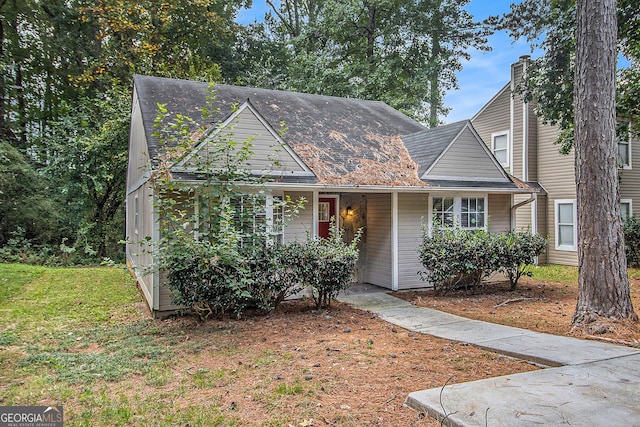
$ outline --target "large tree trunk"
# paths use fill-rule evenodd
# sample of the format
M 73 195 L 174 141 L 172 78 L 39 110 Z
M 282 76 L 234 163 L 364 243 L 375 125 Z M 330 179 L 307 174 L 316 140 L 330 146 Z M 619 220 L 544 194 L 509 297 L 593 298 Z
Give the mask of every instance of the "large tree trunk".
M 615 138 L 615 90 L 616 42 L 617 29 L 615 0 L 582 0 L 577 2 L 577 39 L 574 104 L 575 108 L 575 140 L 578 225 L 579 294 L 573 321 L 574 327 L 595 321 L 599 316 L 618 319 L 627 318 L 638 319 L 631 304 L 624 240 L 620 217 L 617 171 L 617 146 Z

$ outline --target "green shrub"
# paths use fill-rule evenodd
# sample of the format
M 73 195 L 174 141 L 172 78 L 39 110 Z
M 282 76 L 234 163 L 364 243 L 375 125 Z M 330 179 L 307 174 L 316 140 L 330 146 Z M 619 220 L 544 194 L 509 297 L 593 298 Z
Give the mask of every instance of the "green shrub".
M 419 258 L 426 271 L 420 272 L 422 279 L 433 283 L 436 292 L 440 292 L 461 287 L 475 287 L 494 270 L 495 260 L 495 252 L 493 248 L 493 236 L 483 230 L 467 230 L 459 228 L 450 229 L 437 227 L 430 233 L 424 228 L 422 241 L 418 248 Z
M 358 257 L 357 245 L 361 235 L 361 231 L 358 232 L 351 243 L 344 243 L 343 238 L 343 230 L 336 230 L 332 224 L 329 239 L 310 239 L 300 248 L 302 253 L 298 270 L 300 274 L 302 285 L 311 287 L 313 298 L 317 308 L 328 307 L 333 299 L 342 291 L 348 288 L 352 281 Z
M 426 271 L 419 272 L 423 280 L 431 282 L 437 293 L 462 287 L 474 289 L 495 272 L 501 271 L 509 278 L 512 290 L 516 288 L 518 279 L 523 275 L 528 274 L 528 266 L 534 262 L 536 257 L 544 251 L 546 240 L 540 236 L 524 232 L 512 232 L 504 234 L 495 234 L 480 230 L 436 228 L 430 233 L 424 228 L 422 241 L 418 248 L 419 258 Z
M 267 244 L 254 248 L 247 260 L 251 277 L 250 291 L 252 303 L 262 310 L 269 312 L 277 309 L 281 302 L 301 291 L 299 270 L 303 245 L 299 243 L 292 243 L 288 244 Z
M 640 267 L 640 221 L 635 217 L 629 217 L 624 223 L 624 233 L 626 250 L 627 262 L 629 267 Z
M 494 249 L 497 253 L 497 270 L 503 273 L 509 279 L 511 291 L 516 289 L 519 278 L 525 275 L 531 277 L 532 273 L 529 269 L 535 262 L 537 257 L 545 252 L 547 241 L 544 237 L 528 232 L 511 232 L 495 235 L 495 242 Z
M 173 301 L 177 304 L 194 310 L 203 320 L 213 316 L 221 317 L 226 313 L 233 313 L 239 316 L 250 299 L 248 267 L 240 254 L 226 245 L 214 244 L 207 240 L 196 240 L 187 236 L 181 239 L 175 238 L 163 250 L 163 259 L 160 266 L 166 272 L 168 284 L 173 293 Z

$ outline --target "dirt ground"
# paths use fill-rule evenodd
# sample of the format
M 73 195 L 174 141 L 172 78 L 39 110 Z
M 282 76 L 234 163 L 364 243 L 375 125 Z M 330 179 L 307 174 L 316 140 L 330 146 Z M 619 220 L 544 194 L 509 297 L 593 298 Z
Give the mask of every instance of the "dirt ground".
M 587 339 L 594 339 L 629 346 L 640 347 L 640 323 L 625 321 L 597 321 L 580 330 L 572 330 L 571 323 L 577 300 L 577 284 L 566 284 L 543 281 L 534 278 L 522 277 L 515 292 L 509 290 L 508 282 L 490 282 L 478 289 L 475 294 L 463 290 L 450 292 L 443 295 L 434 295 L 433 291 L 420 291 L 400 292 L 393 294 L 420 306 L 437 309 L 469 318 L 559 335 L 569 335 Z M 640 310 L 640 280 L 632 277 L 630 283 L 632 302 L 637 314 Z
M 322 426 L 437 426 L 439 422 L 402 405 L 409 392 L 456 383 L 539 369 L 531 364 L 462 344 L 413 333 L 385 322 L 373 315 L 336 302 L 328 310 L 314 310 L 308 301 L 285 302 L 279 311 L 266 317 L 200 322 L 190 318 L 178 318 L 161 321 L 164 331 L 179 330 L 185 333 L 185 340 L 205 346 L 195 354 L 185 352 L 171 369 L 170 380 L 160 387 L 146 387 L 136 378 L 112 385 L 111 395 L 123 393 L 133 396 L 147 395 L 164 396 L 176 407 L 187 407 L 211 402 L 215 404 L 221 416 L 234 419 L 235 425 Z M 175 392 L 186 384 L 193 384 L 197 376 L 196 389 L 184 394 Z

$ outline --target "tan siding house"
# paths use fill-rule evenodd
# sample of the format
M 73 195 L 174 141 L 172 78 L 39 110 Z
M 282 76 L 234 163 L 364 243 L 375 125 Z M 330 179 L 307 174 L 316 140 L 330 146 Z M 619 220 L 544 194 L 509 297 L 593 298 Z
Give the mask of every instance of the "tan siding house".
M 577 265 L 576 187 L 574 173 L 574 154 L 564 155 L 559 153 L 559 146 L 554 144 L 558 135 L 558 129 L 554 126 L 544 124 L 535 116 L 535 105 L 525 102 L 515 90 L 531 61 L 527 55 L 511 66 L 511 81 L 482 108 L 471 120 L 483 141 L 498 156 L 502 154 L 496 151 L 494 142 L 495 135 L 502 135 L 507 129 L 510 162 L 507 169 L 515 177 L 525 182 L 536 183 L 544 191 L 536 196 L 533 202 L 526 204 L 529 195 L 514 195 L 514 205 L 522 204 L 514 213 L 514 228 L 520 230 L 533 230 L 549 238 L 547 254 L 538 261 L 554 264 Z M 635 147 L 635 140 L 628 144 L 630 163 L 619 169 L 621 208 L 629 208 L 631 214 L 640 207 L 640 170 L 638 170 L 640 155 Z
M 214 175 L 220 165 L 218 157 L 219 143 L 231 139 L 237 142 L 249 141 L 253 153 L 246 165 L 239 165 L 252 176 L 264 179 L 267 198 L 288 197 L 294 200 L 304 198 L 306 203 L 298 215 L 288 220 L 280 236 L 284 243 L 321 238 L 326 229 L 328 206 L 335 206 L 329 213 L 348 241 L 362 229 L 356 280 L 395 290 L 432 286 L 419 278 L 421 267 L 417 252 L 424 226 L 430 227 L 434 217 L 449 209 L 456 226 L 502 232 L 513 229 L 513 203 L 516 198 L 531 199 L 539 190 L 511 178 L 484 143 L 469 120 L 430 129 L 380 102 L 224 85 L 215 85 L 215 114 L 204 122 L 197 109 L 206 103 L 209 85 L 205 83 L 135 75 L 129 151 L 129 165 L 127 189 L 127 260 L 154 315 L 162 316 L 176 309 L 165 281 L 154 266 L 154 246 L 147 242 L 159 242 L 160 232 L 154 208 L 157 198 L 153 176 L 169 149 L 179 152 L 170 168 L 173 179 L 193 187 L 194 199 L 185 201 L 196 206 L 198 189 L 205 175 Z M 195 129 L 189 141 L 180 148 L 161 144 L 155 137 L 156 107 L 164 103 L 168 111 L 189 116 L 204 126 L 205 131 Z M 473 219 L 462 225 L 462 207 L 473 210 Z M 247 183 L 241 183 L 248 193 L 256 190 Z M 264 217 L 274 215 L 266 203 Z M 287 130 L 281 134 L 279 127 L 283 121 Z

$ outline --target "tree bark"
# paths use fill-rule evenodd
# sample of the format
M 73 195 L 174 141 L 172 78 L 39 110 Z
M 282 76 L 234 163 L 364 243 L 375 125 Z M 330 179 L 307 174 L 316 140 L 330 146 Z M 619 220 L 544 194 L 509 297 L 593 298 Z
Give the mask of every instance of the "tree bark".
M 576 58 L 574 99 L 575 115 L 575 145 L 578 224 L 579 295 L 573 319 L 574 327 L 589 323 L 600 317 L 620 319 L 637 319 L 631 302 L 623 233 L 619 205 L 619 194 L 617 174 L 617 146 L 615 136 L 615 72 L 617 56 L 616 49 L 617 24 L 616 19 L 616 0 L 582 0 L 577 2 Z

